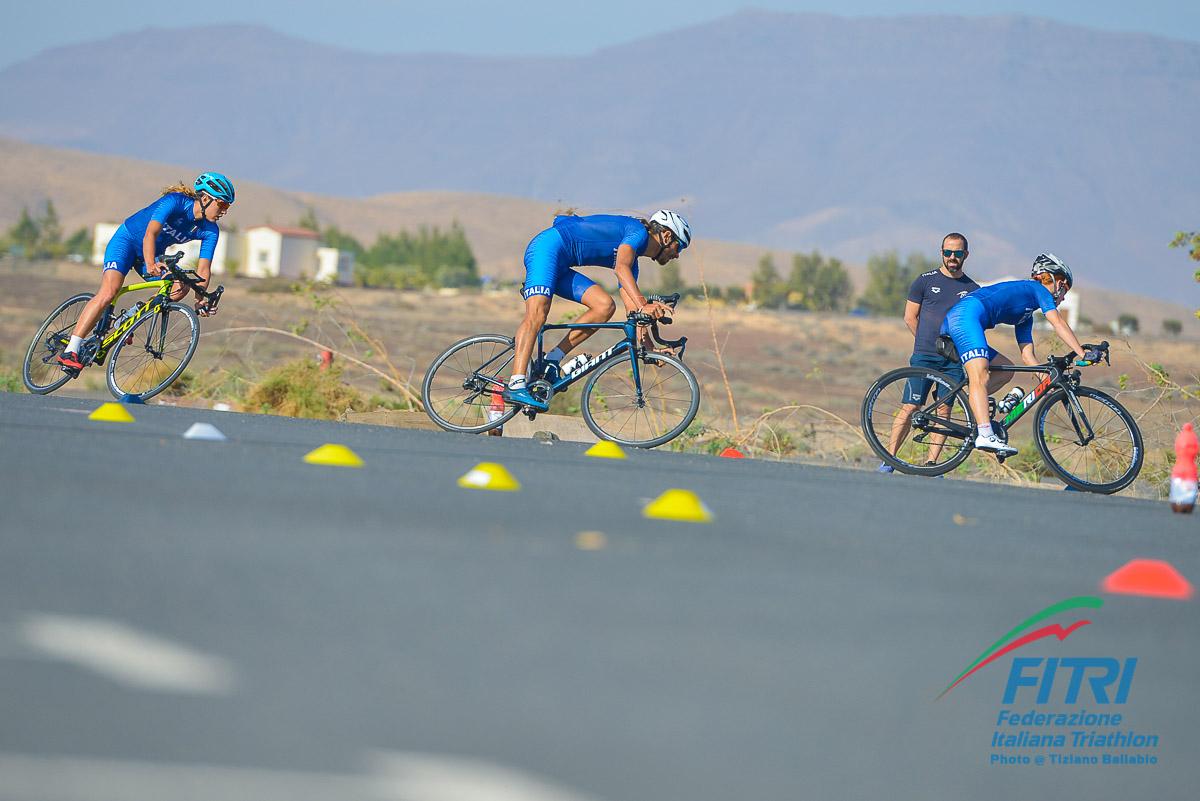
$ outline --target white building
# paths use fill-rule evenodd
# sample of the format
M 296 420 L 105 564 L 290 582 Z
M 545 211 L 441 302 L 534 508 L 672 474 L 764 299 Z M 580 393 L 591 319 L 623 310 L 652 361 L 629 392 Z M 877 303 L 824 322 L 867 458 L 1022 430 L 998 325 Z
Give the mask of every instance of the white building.
M 267 225 L 247 229 L 242 237 L 243 260 L 241 274 L 250 277 L 283 277 L 324 281 L 347 284 L 353 281 L 353 254 L 322 246 L 317 233 L 307 229 Z

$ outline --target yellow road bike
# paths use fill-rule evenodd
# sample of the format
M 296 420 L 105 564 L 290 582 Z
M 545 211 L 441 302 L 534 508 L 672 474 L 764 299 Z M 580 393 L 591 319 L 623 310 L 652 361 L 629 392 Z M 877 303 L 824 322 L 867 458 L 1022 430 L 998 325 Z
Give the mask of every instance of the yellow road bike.
M 84 364 L 103 365 L 107 357 L 107 386 L 114 396 L 124 401 L 143 402 L 163 391 L 183 373 L 194 353 L 199 340 L 199 318 L 192 306 L 170 300 L 172 285 L 177 282 L 204 295 L 211 310 L 216 308 L 223 290 L 220 285 L 212 293 L 204 291 L 195 271 L 178 269 L 182 252 L 163 257 L 166 270 L 161 279 L 135 283 L 121 288 L 112 304 L 105 308 L 90 337 L 84 340 L 79 355 Z M 64 300 L 46 318 L 31 341 L 23 365 L 23 383 L 32 394 L 48 394 L 62 387 L 72 377 L 63 371 L 56 358 L 65 350 L 81 313 L 93 294 L 82 293 Z M 139 301 L 124 311 L 116 311 L 117 302 L 129 292 L 157 290 L 147 303 Z

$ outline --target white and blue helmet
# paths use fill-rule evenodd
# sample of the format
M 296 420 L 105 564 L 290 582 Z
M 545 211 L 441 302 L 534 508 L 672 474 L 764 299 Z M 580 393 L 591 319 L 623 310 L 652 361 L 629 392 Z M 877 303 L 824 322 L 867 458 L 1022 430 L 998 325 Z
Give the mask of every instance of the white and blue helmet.
M 650 218 L 650 222 L 656 223 L 672 232 L 679 243 L 680 250 L 684 249 L 690 244 L 691 236 L 690 226 L 684 217 L 673 211 L 662 209 L 655 212 Z

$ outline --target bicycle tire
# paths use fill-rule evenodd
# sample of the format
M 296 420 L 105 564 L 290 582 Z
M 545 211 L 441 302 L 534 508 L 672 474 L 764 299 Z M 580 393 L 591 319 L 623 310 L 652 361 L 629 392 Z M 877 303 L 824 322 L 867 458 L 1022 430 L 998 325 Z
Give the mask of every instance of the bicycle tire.
M 501 335 L 476 335 L 456 342 L 434 360 L 422 380 L 422 402 L 428 416 L 443 430 L 461 433 L 482 433 L 501 426 L 517 414 L 520 407 L 507 404 L 501 416 L 494 420 L 489 419 L 493 398 L 492 389 L 502 389 L 505 383 L 499 372 L 511 364 L 514 339 Z M 488 366 L 486 374 L 480 376 L 479 371 L 484 364 Z M 478 354 L 472 354 L 468 350 L 477 346 Z M 464 364 L 464 360 L 479 364 Z M 461 417 L 453 412 L 462 412 Z
M 864 396 L 860 411 L 860 423 L 867 442 L 878 457 L 886 464 L 906 474 L 929 476 L 943 475 L 958 467 L 970 454 L 974 447 L 974 438 L 969 436 L 961 439 L 951 457 L 931 467 L 901 458 L 892 453 L 880 436 L 882 423 L 887 420 L 886 435 L 891 438 L 896 412 L 883 409 L 884 405 L 899 409 L 908 381 L 912 379 L 937 381 L 948 394 L 959 382 L 940 371 L 916 367 L 907 367 L 893 370 L 881 376 L 873 383 Z M 951 400 L 950 418 L 974 432 L 975 422 L 964 389 L 959 389 Z M 906 433 L 896 452 L 901 453 L 910 440 Z M 927 397 L 923 409 L 934 408 L 934 402 Z M 948 436 L 939 450 L 939 454 L 951 440 Z M 877 424 L 877 414 L 883 415 Z
M 194 354 L 199 341 L 199 318 L 191 306 L 178 303 L 165 303 L 157 311 L 144 314 L 113 346 L 107 369 L 107 381 L 110 392 L 119 400 L 127 395 L 137 396 L 143 402 L 162 392 L 183 373 Z M 181 330 L 181 323 L 170 328 L 175 320 L 185 320 L 188 334 L 187 344 L 181 348 L 182 341 L 176 339 L 171 332 Z M 142 352 L 126 350 L 140 345 L 144 346 Z
M 49 337 L 54 336 L 61 348 L 65 345 L 86 303 L 93 297 L 93 293 L 80 293 L 62 302 L 44 320 L 31 341 L 26 353 L 22 370 L 23 383 L 31 394 L 48 394 L 60 388 L 71 379 L 53 359 L 61 351 L 53 349 L 49 344 Z M 78 310 L 72 315 L 63 316 L 73 305 L 78 305 Z
M 1047 420 L 1056 408 L 1067 409 L 1065 389 L 1058 388 L 1046 395 L 1041 402 L 1033 422 L 1035 435 L 1034 439 L 1042 458 L 1050 469 L 1067 484 L 1079 490 L 1101 494 L 1112 494 L 1125 488 L 1137 478 L 1144 460 L 1144 450 L 1141 432 L 1133 416 L 1116 399 L 1096 389 L 1081 386 L 1073 391 L 1077 397 L 1095 401 L 1114 414 L 1101 422 L 1093 419 L 1087 408 L 1083 409 L 1096 437 L 1088 447 L 1100 440 L 1101 430 L 1097 430 L 1098 425 L 1107 426 L 1110 420 L 1119 421 L 1123 426 L 1116 432 L 1118 441 L 1123 441 L 1122 430 L 1127 437 L 1131 450 L 1127 465 L 1115 479 L 1098 483 L 1079 477 L 1077 468 L 1064 465 L 1060 452 L 1055 452 L 1053 447 L 1059 444 L 1047 440 L 1054 435 L 1046 432 Z M 1096 447 L 1095 464 L 1103 464 L 1104 460 L 1119 452 L 1112 448 Z M 1069 422 L 1073 409 L 1063 416 Z M 1068 435 L 1074 434 L 1073 428 L 1068 431 Z M 1085 457 L 1083 468 L 1088 467 Z M 1055 424 L 1064 429 L 1065 425 Z
M 698 413 L 700 398 L 699 385 L 692 371 L 676 356 L 660 353 L 646 353 L 643 358 L 642 379 L 643 401 L 639 407 L 635 394 L 627 394 L 631 402 L 617 411 L 605 409 L 607 419 L 603 426 L 597 419 L 597 406 L 606 405 L 609 397 L 622 397 L 621 393 L 598 394 L 596 388 L 603 377 L 613 371 L 631 363 L 632 353 L 613 359 L 596 370 L 588 379 L 582 393 L 581 406 L 584 419 L 589 428 L 601 439 L 632 447 L 651 448 L 667 443 L 685 431 Z M 672 380 L 674 373 L 661 377 L 651 376 L 647 382 L 647 365 L 657 362 L 668 366 L 683 378 L 689 393 L 688 399 L 664 397 L 658 399 L 658 412 L 665 412 L 668 408 L 682 412 L 680 419 L 664 432 L 648 438 L 635 439 L 629 436 L 621 436 L 623 432 L 611 430 L 617 416 L 628 412 L 624 423 L 633 422 L 639 415 L 653 426 L 651 415 L 646 409 L 652 407 L 655 401 L 645 399 L 650 391 Z M 633 390 L 631 377 L 618 379 L 619 388 Z M 673 386 L 667 391 L 675 391 Z

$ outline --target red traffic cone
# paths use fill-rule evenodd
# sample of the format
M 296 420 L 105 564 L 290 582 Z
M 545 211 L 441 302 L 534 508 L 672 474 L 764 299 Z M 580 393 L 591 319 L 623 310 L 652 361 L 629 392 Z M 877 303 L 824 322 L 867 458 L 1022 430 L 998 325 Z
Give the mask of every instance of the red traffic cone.
M 491 395 L 491 400 L 488 412 L 488 418 L 493 421 L 503 416 L 505 408 L 501 389 L 493 388 Z M 489 436 L 503 436 L 503 426 L 491 429 L 487 432 Z
M 732 447 L 727 447 L 720 452 L 719 456 L 727 458 L 746 458 L 743 453 Z
M 1200 447 L 1192 423 L 1185 423 L 1175 442 L 1176 461 L 1172 471 L 1169 498 L 1172 510 L 1179 513 L 1192 513 L 1197 497 L 1197 474 L 1196 459 Z

